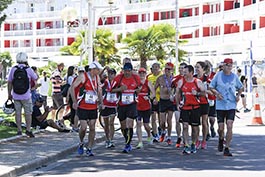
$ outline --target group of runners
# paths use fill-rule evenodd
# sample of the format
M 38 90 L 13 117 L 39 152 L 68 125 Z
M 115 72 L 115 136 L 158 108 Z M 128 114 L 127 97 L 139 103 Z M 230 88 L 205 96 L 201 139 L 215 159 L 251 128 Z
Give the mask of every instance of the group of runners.
M 214 125 L 217 116 L 218 124 L 218 132 L 219 136 L 218 151 L 223 152 L 224 156 L 233 156 L 229 149 L 232 136 L 232 130 L 236 107 L 236 104 L 240 97 L 235 94 L 240 95 L 243 90 L 243 86 L 236 75 L 232 71 L 233 59 L 225 59 L 223 63 L 223 70 L 216 73 L 211 70 L 212 66 L 209 61 L 198 61 L 194 67 L 185 63 L 180 63 L 178 70 L 179 74 L 174 77 L 173 72 L 176 66 L 170 62 L 166 63 L 162 70 L 159 62 L 152 63 L 149 74 L 145 68 L 134 70 L 130 58 L 124 58 L 122 70 L 119 74 L 115 69 L 107 67 L 103 68 L 96 60 L 89 65 L 89 72 L 82 71 L 71 85 L 70 89 L 70 93 L 73 103 L 73 107 L 77 112 L 77 116 L 80 122 L 79 136 L 80 142 L 78 149 L 78 154 L 85 154 L 89 156 L 93 156 L 92 148 L 94 143 L 95 133 L 95 126 L 98 116 L 104 117 L 104 128 L 106 136 L 106 148 L 116 147 L 113 141 L 114 135 L 114 121 L 117 114 L 119 120 L 122 134 L 125 139 L 125 144 L 122 152 L 127 153 L 132 150 L 132 140 L 134 132 L 134 123 L 136 122 L 136 132 L 138 139 L 137 149 L 143 148 L 142 131 L 143 125 L 147 135 L 147 142 L 151 144 L 154 143 L 165 142 L 169 145 L 173 145 L 172 138 L 172 129 L 175 127 L 177 135 L 175 147 L 179 148 L 183 145 L 183 154 L 195 153 L 199 149 L 207 149 L 207 141 L 210 137 L 215 137 L 216 133 Z M 85 149 L 84 141 L 87 127 L 89 127 L 88 144 Z M 189 140 L 189 127 L 191 127 L 191 140 Z M 172 123 L 173 113 L 175 118 L 175 126 Z M 202 138 L 200 141 L 200 124 L 202 131 Z M 223 132 L 226 123 L 227 133 Z M 104 72 L 108 74 L 102 77 Z

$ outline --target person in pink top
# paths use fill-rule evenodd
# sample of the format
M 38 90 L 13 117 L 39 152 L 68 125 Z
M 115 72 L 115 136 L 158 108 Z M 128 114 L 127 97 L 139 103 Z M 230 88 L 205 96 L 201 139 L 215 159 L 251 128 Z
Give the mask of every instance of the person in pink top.
M 30 81 L 32 80 L 36 81 L 38 78 L 37 74 L 28 66 L 28 58 L 27 54 L 23 52 L 19 52 L 16 56 L 16 59 L 17 65 L 11 68 L 8 78 L 8 99 L 10 100 L 14 100 L 15 107 L 16 111 L 16 113 L 15 117 L 18 130 L 17 135 L 22 135 L 22 125 L 21 127 L 22 119 L 22 108 L 24 109 L 26 124 L 26 135 L 33 138 L 34 136 L 31 130 L 31 126 L 33 106 L 32 102 L 31 95 Z M 15 79 L 18 77 L 14 77 L 16 74 L 15 70 L 19 70 L 17 69 L 25 69 L 27 74 L 26 82 L 22 80 L 23 84 L 18 84 L 18 86 L 15 84 L 19 82 L 19 81 Z M 16 90 L 24 90 L 26 91 L 19 92 Z M 25 88 L 16 88 L 21 86 Z

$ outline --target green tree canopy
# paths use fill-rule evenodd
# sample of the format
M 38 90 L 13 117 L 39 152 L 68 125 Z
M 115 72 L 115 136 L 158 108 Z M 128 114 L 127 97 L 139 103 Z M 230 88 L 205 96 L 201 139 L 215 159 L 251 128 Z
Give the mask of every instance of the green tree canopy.
M 5 10 L 8 6 L 8 5 L 12 3 L 13 0 L 1 0 L 0 7 L 0 14 L 1 14 L 1 12 Z M 3 15 L 0 15 L 0 25 L 1 25 L 4 20 L 5 22 L 5 20 L 7 16 L 4 14 Z
M 117 55 L 118 50 L 115 46 L 115 41 L 113 37 L 113 33 L 110 30 L 106 29 L 97 29 L 96 32 L 95 36 L 93 40 L 93 53 L 94 57 L 98 59 L 100 63 L 104 65 L 112 63 L 120 63 L 120 56 Z M 77 36 L 75 40 L 70 46 L 66 46 L 62 48 L 61 49 L 60 51 L 67 55 L 71 55 L 78 56 L 82 54 L 83 49 L 85 49 L 85 47 L 83 43 L 83 39 L 85 38 L 85 31 L 81 31 L 79 35 Z
M 128 46 L 124 47 L 128 50 L 128 54 L 129 54 L 134 58 L 139 58 L 140 60 L 140 67 L 142 67 L 146 68 L 146 61 L 152 57 L 155 57 L 157 60 L 162 61 L 168 58 L 176 57 L 175 56 L 175 40 L 176 42 L 175 36 L 176 32 L 174 26 L 169 24 L 158 24 L 160 25 L 155 25 L 147 29 L 140 29 L 127 36 L 123 41 Z M 179 61 L 182 61 L 184 56 L 186 52 L 182 50 L 179 49 L 179 55 L 178 57 Z M 179 44 L 181 44 L 186 41 L 184 41 L 178 40 Z

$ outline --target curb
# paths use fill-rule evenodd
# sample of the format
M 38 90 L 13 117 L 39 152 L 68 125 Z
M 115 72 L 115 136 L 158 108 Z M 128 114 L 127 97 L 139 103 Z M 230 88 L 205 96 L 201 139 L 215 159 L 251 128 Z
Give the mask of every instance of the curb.
M 47 157 L 40 158 L 35 160 L 21 165 L 22 166 L 11 167 L 10 171 L 9 168 L 5 173 L 0 175 L 0 177 L 15 177 L 19 175 L 22 175 L 37 168 L 39 168 L 46 164 L 53 162 L 62 158 L 65 157 L 65 154 L 73 153 L 78 147 L 78 145 L 73 145 L 59 152 L 52 154 L 45 156 Z M 95 139 L 95 144 L 100 143 L 105 140 L 105 135 L 102 135 L 104 136 Z M 16 137 L 20 137 L 22 136 L 17 136 L 13 138 L 16 139 L 18 138 Z M 10 139 L 7 141 L 10 141 L 11 138 L 7 138 Z

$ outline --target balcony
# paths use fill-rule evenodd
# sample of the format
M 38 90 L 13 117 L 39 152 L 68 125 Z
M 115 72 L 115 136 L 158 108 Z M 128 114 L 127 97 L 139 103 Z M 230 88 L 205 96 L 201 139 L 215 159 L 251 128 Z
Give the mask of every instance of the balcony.
M 224 19 L 223 17 L 224 21 L 228 21 L 240 19 L 241 13 L 240 9 L 238 8 L 236 9 L 224 11 Z
M 33 31 L 31 30 L 16 30 L 14 31 L 5 31 L 4 34 L 5 37 L 20 36 L 32 36 L 33 35 Z
M 47 12 L 39 12 L 29 13 L 25 13 L 11 14 L 10 18 L 7 18 L 7 19 L 8 22 L 13 21 L 17 21 L 18 19 L 22 21 L 29 21 L 29 19 L 37 19 L 35 18 L 39 19 L 44 18 L 42 19 L 53 18 L 60 19 L 61 13 L 61 11 L 51 11 Z
M 221 21 L 221 13 L 219 12 L 214 13 L 204 14 L 202 20 L 204 25 L 209 24 L 213 24 L 220 23 Z
M 189 17 L 179 18 L 179 26 L 183 27 L 198 26 L 200 24 L 199 17 L 200 16 L 191 16 Z
M 47 28 L 44 29 L 36 30 L 36 34 L 39 35 L 47 35 L 56 34 L 60 35 L 58 34 L 63 34 L 64 33 L 64 29 L 60 28 L 62 29 L 58 28 L 60 29 L 56 28 L 58 29 L 45 29 Z
M 50 46 L 48 47 L 37 47 L 36 50 L 37 54 L 39 52 L 57 52 L 64 46 Z
M 258 9 L 257 4 L 258 3 L 246 6 L 243 7 L 243 16 L 244 18 L 248 18 L 252 17 L 253 19 L 254 14 L 257 14 L 258 13 Z
M 31 47 L 13 47 L 11 48 L 5 48 L 4 50 L 11 53 L 17 53 L 21 51 L 28 53 L 29 53 L 33 52 L 33 48 Z

